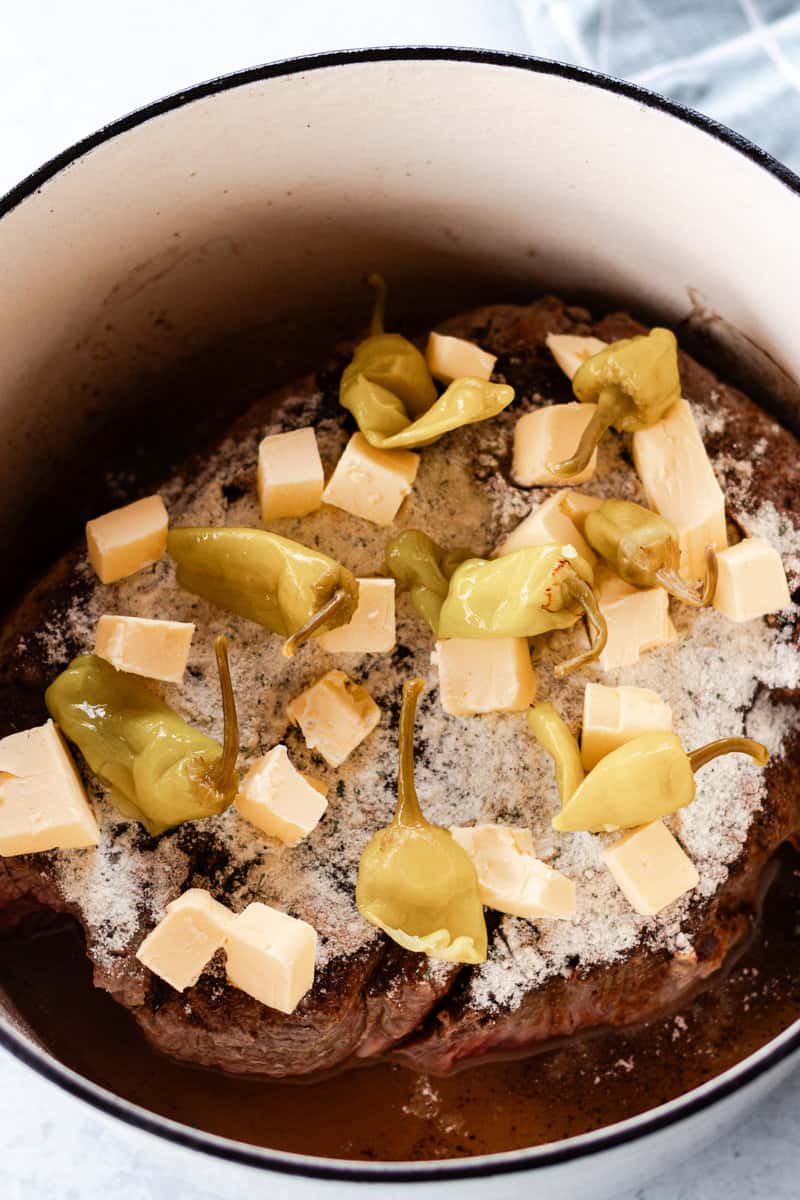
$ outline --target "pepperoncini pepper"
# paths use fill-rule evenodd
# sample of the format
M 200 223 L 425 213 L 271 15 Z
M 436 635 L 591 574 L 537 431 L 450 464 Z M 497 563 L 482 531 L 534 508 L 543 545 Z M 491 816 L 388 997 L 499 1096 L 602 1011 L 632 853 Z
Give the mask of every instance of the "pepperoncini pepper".
M 180 586 L 216 605 L 253 621 L 287 638 L 282 652 L 287 656 L 312 637 L 339 627 L 350 620 L 357 606 L 358 590 L 354 576 L 328 556 L 294 541 L 261 529 L 229 527 L 172 528 L 167 537 L 167 551 L 177 564 L 177 581 Z
M 715 549 L 710 545 L 706 550 L 706 577 L 701 590 L 695 590 L 685 583 L 679 575 L 680 548 L 677 531 L 671 523 L 659 515 L 633 502 L 621 500 L 606 500 L 595 510 L 586 515 L 583 532 L 590 545 L 625 582 L 640 588 L 662 587 L 682 602 L 697 607 L 710 604 L 716 590 L 718 569 Z
M 530 710 L 527 717 L 529 726 L 537 740 L 555 761 L 556 780 L 562 807 L 566 805 L 585 777 L 580 751 L 577 741 L 569 728 L 551 703 L 540 703 Z
M 392 823 L 374 834 L 360 858 L 356 895 L 357 906 L 362 915 L 404 948 L 451 962 L 480 963 L 487 958 L 487 933 L 475 868 L 469 856 L 446 829 L 430 824 L 422 813 L 413 780 L 413 733 L 417 699 L 425 684 L 415 678 L 405 683 L 400 721 L 398 785 L 398 806 Z
M 561 476 L 569 477 L 584 470 L 603 435 L 611 427 L 623 432 L 633 432 L 650 427 L 663 417 L 681 395 L 676 339 L 671 330 L 655 327 L 647 334 L 616 341 L 585 360 L 577 370 L 572 381 L 573 392 L 580 402 L 596 404 L 597 408 L 587 426 L 573 455 L 560 463 L 549 464 L 549 470 Z
M 153 836 L 179 824 L 223 812 L 234 800 L 237 789 L 238 725 L 224 636 L 214 642 L 225 716 L 223 745 L 190 726 L 140 678 L 120 672 L 96 655 L 78 655 L 47 689 L 45 699 L 50 714 L 66 736 L 77 745 L 90 768 L 110 791 L 110 799 L 124 816 L 141 822 Z
M 746 753 L 760 766 L 765 766 L 769 756 L 766 747 L 750 738 L 732 737 L 713 742 L 690 753 L 685 752 L 678 737 L 670 732 L 652 732 L 640 735 L 604 756 L 567 798 L 562 809 L 552 820 L 552 827 L 559 831 L 605 832 L 647 824 L 687 806 L 694 800 L 696 789 L 693 773 L 718 756 L 730 753 Z M 539 737 L 539 731 L 531 721 L 531 728 L 543 746 L 555 759 L 557 771 L 564 775 L 570 770 L 577 747 L 574 737 L 564 724 L 567 736 L 561 744 Z
M 438 631 L 440 611 L 448 591 L 450 578 L 458 565 L 467 559 L 474 557 L 471 551 L 462 548 L 444 549 L 423 532 L 416 530 L 406 530 L 387 544 L 385 556 L 387 568 L 400 585 L 409 589 L 412 603 L 419 614 L 426 620 L 435 635 Z
M 555 667 L 555 674 L 560 677 L 596 659 L 607 642 L 607 627 L 591 587 L 593 576 L 592 568 L 572 547 L 552 544 L 525 548 L 494 560 L 470 559 L 458 566 L 452 576 L 447 596 L 441 608 L 438 633 L 441 638 L 532 637 L 557 629 L 569 628 L 584 615 L 595 633 L 589 651 Z
M 357 345 L 352 359 L 343 373 L 340 386 L 340 402 L 354 417 L 362 433 L 373 446 L 380 449 L 406 449 L 428 445 L 453 429 L 493 417 L 513 402 L 514 390 L 507 385 L 469 377 L 456 379 L 439 398 L 423 354 L 409 341 L 398 334 L 385 333 L 383 325 L 387 286 L 379 275 L 371 275 L 369 281 L 377 293 L 369 337 Z

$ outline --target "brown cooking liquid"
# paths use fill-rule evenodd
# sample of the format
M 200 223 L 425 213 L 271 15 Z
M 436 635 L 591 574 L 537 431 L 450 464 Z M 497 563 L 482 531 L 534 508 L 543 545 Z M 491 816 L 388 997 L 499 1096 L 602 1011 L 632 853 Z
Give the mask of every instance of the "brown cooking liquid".
M 193 1127 L 265 1147 L 339 1158 L 382 1160 L 421 1160 L 496 1152 L 528 1147 L 589 1131 L 646 1110 L 708 1080 L 766 1043 L 800 1014 L 800 859 L 787 848 L 779 857 L 780 869 L 765 901 L 761 922 L 748 947 L 724 973 L 677 1012 L 633 1030 L 600 1032 L 563 1042 L 524 1060 L 473 1067 L 447 1079 L 430 1078 L 388 1065 L 373 1065 L 313 1083 L 283 1083 L 239 1078 L 175 1063 L 148 1046 L 131 1015 L 92 983 L 78 927 L 70 921 L 36 937 L 0 942 L 0 985 L 54 1055 L 87 1078 L 146 1108 Z

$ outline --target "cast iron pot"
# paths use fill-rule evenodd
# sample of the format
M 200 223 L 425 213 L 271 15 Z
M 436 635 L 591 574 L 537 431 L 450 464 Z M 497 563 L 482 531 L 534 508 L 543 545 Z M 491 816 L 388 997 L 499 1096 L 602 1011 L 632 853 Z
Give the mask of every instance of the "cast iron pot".
M 100 495 L 105 464 L 96 454 L 98 430 L 120 420 L 146 472 L 142 448 L 159 442 L 158 409 L 146 412 L 126 399 L 212 346 L 218 367 L 242 330 L 256 330 L 261 379 L 286 342 L 351 332 L 363 322 L 364 294 L 356 282 L 377 266 L 391 281 L 398 311 L 435 311 L 549 289 L 576 296 L 598 296 L 701 329 L 747 377 L 763 382 L 782 416 L 796 425 L 798 410 L 792 379 L 800 376 L 794 295 L 800 251 L 800 180 L 764 153 L 715 122 L 634 86 L 562 64 L 491 52 L 404 48 L 340 53 L 265 66 L 203 84 L 129 116 L 64 152 L 0 200 L 3 353 L 0 357 L 0 536 L 5 544 L 9 590 L 71 534 Z M 349 1163 L 254 1148 L 176 1124 L 105 1091 L 57 1062 L 9 1012 L 0 1011 L 0 1041 L 31 1067 L 127 1127 L 140 1146 L 146 1131 L 167 1140 L 175 1171 L 198 1176 L 216 1195 L 238 1197 L 261 1184 L 273 1196 L 352 1195 L 355 1183 L 388 1195 L 511 1197 L 529 1191 L 556 1198 L 611 1195 L 676 1162 L 754 1108 L 799 1059 L 800 1022 L 734 1068 L 688 1095 L 612 1127 L 537 1149 L 430 1164 Z

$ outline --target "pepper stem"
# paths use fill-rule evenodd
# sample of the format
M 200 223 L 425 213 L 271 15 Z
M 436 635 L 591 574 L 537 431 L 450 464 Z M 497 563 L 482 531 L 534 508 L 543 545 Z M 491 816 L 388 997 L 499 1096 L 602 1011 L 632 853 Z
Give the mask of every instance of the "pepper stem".
M 705 551 L 706 570 L 704 583 L 700 590 L 690 587 L 673 568 L 665 567 L 655 573 L 656 580 L 675 598 L 693 607 L 705 607 L 712 603 L 716 590 L 718 577 L 718 563 L 714 546 L 708 545 Z
M 764 767 L 769 759 L 769 752 L 763 744 L 746 737 L 730 737 L 714 741 L 693 751 L 688 754 L 691 770 L 695 772 L 719 756 L 731 753 L 741 753 L 749 755 L 759 766 Z
M 401 825 L 418 827 L 426 823 L 420 807 L 414 781 L 414 727 L 418 697 L 424 689 L 424 681 L 418 678 L 413 678 L 404 684 L 399 729 L 398 800 L 394 823 Z
M 595 660 L 602 652 L 606 645 L 608 636 L 607 624 L 591 587 L 573 571 L 562 582 L 562 592 L 566 600 L 573 600 L 582 609 L 587 622 L 595 634 L 588 651 L 556 666 L 553 674 L 559 679 Z
M 605 392 L 601 392 L 598 404 L 590 420 L 586 426 L 576 449 L 571 457 L 558 463 L 547 463 L 548 470 L 557 476 L 568 477 L 576 475 L 585 469 L 589 462 L 594 451 L 605 433 L 611 425 L 611 420 L 608 415 L 608 406 L 602 403 Z
M 223 719 L 223 750 L 222 755 L 211 768 L 210 775 L 214 788 L 223 796 L 229 791 L 233 783 L 239 751 L 239 726 L 229 664 L 227 639 L 223 634 L 215 639 L 214 645 L 222 699 Z
M 368 282 L 375 292 L 375 296 L 370 325 L 370 336 L 376 336 L 385 333 L 385 313 L 387 297 L 387 286 L 383 277 L 377 273 L 371 273 L 368 278 Z
M 336 616 L 346 604 L 348 599 L 348 593 L 343 589 L 337 589 L 328 601 L 310 617 L 308 621 L 295 632 L 287 638 L 282 647 L 282 654 L 286 657 L 293 657 L 297 650 L 317 633 L 331 618 Z

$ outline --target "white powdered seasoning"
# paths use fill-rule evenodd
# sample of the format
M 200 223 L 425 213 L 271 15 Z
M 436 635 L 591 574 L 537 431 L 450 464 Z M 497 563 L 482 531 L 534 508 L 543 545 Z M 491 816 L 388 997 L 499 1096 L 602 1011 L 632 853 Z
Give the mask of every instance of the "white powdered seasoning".
M 107 966 L 128 954 L 170 901 L 191 885 L 207 885 L 237 912 L 256 897 L 310 921 L 320 931 L 319 965 L 359 950 L 379 935 L 355 910 L 354 889 L 359 855 L 373 832 L 391 819 L 395 801 L 397 708 L 404 679 L 420 673 L 428 682 L 417 724 L 417 784 L 426 814 L 441 826 L 491 820 L 530 826 L 540 855 L 576 881 L 578 902 L 575 920 L 534 923 L 505 916 L 494 938 L 488 962 L 472 972 L 471 1000 L 482 1006 L 516 1006 L 528 988 L 575 967 L 614 961 L 642 940 L 686 952 L 687 897 L 652 919 L 633 913 L 599 858 L 606 837 L 553 833 L 549 823 L 558 806 L 552 763 L 532 740 L 523 714 L 455 719 L 442 712 L 430 663 L 431 635 L 402 594 L 398 596 L 398 650 L 392 655 L 328 655 L 312 643 L 290 661 L 281 655 L 281 638 L 176 589 L 172 565 L 166 560 L 115 586 L 95 586 L 70 614 L 68 632 L 91 650 L 96 619 L 105 611 L 197 623 L 189 671 L 182 686 L 163 686 L 162 693 L 187 719 L 218 738 L 222 732 L 212 641 L 217 632 L 228 633 L 241 728 L 242 770 L 273 745 L 285 740 L 293 761 L 330 785 L 328 812 L 309 838 L 294 849 L 265 838 L 233 809 L 151 841 L 103 800 L 98 804 L 103 840 L 98 850 L 54 854 L 63 895 L 82 910 L 90 928 L 92 956 Z M 585 683 L 591 679 L 653 688 L 671 705 L 677 731 L 688 749 L 720 736 L 747 733 L 760 737 L 776 754 L 796 714 L 772 705 L 762 689 L 800 685 L 800 671 L 787 626 L 771 628 L 765 620 L 734 626 L 713 610 L 697 612 L 672 604 L 680 642 L 647 655 L 633 667 L 604 675 L 593 669 L 557 682 L 552 665 L 586 642 L 581 628 L 543 638 L 536 664 L 540 698 L 550 699 L 576 729 Z M 540 397 L 519 397 L 511 409 L 490 423 L 459 431 L 424 451 L 415 487 L 391 530 L 383 529 L 331 508 L 272 526 L 276 531 L 318 547 L 360 575 L 381 574 L 385 542 L 402 528 L 419 526 L 444 543 L 488 553 L 531 508 L 552 493 L 552 489 L 517 490 L 506 479 L 514 423 Z M 349 436 L 345 419 L 318 420 L 319 397 L 297 391 L 269 426 L 238 442 L 226 442 L 198 479 L 176 479 L 163 492 L 173 524 L 259 525 L 255 471 L 260 436 L 314 423 L 328 475 Z M 709 898 L 725 879 L 764 796 L 762 773 L 740 756 L 719 760 L 699 773 L 697 801 L 670 822 L 700 872 L 699 894 Z M 365 685 L 384 712 L 379 726 L 337 772 L 308 752 L 298 731 L 287 726 L 286 702 L 335 665 Z M 598 471 L 585 490 L 601 495 L 643 499 L 622 438 L 609 435 L 602 444 Z M 777 546 L 791 570 L 800 568 L 800 537 L 765 506 L 752 516 L 752 528 Z M 190 877 L 186 848 L 199 836 L 216 850 L 221 864 L 210 880 Z M 64 663 L 62 630 L 45 631 L 54 665 Z

